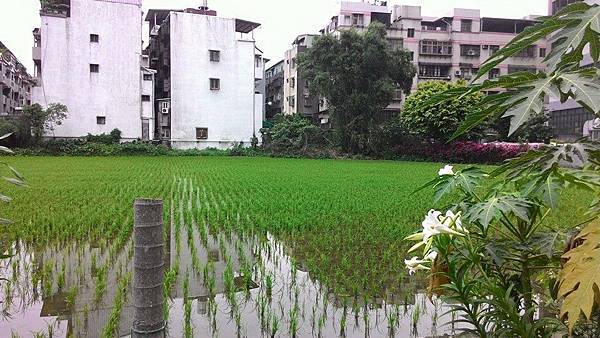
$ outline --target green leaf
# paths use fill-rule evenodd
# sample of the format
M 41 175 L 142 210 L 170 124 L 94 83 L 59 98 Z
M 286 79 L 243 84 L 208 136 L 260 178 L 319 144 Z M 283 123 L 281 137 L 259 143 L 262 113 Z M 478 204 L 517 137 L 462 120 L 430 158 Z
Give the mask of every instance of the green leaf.
M 5 180 L 10 183 L 19 186 L 26 186 L 26 183 L 16 178 L 3 177 L 4 179 Z
M 560 91 L 564 94 L 570 96 L 579 103 L 590 110 L 592 112 L 596 114 L 600 113 L 600 83 L 599 70 L 595 68 L 591 68 L 574 72 L 564 73 L 560 75 Z
M 549 41 L 553 46 L 551 51 L 546 58 L 545 61 L 549 67 L 553 68 L 560 64 L 563 56 L 570 50 L 576 50 L 580 49 L 594 39 L 598 39 L 597 33 L 600 33 L 600 6 L 592 6 L 582 3 L 570 6 L 573 10 L 557 15 L 557 22 L 567 24 L 565 27 L 551 37 Z M 588 30 L 593 33 L 588 35 Z
M 554 77 L 550 77 L 546 78 L 541 78 L 522 87 L 518 88 L 518 92 L 513 94 L 509 99 L 505 101 L 502 105 L 510 107 L 502 117 L 511 117 L 511 123 L 509 136 L 515 133 L 521 126 L 527 122 L 532 115 L 536 114 L 540 114 L 544 112 L 544 98 L 549 95 L 560 97 L 560 95 L 557 90 L 553 86 Z
M 491 223 L 502 216 L 502 214 L 509 215 L 513 215 L 521 219 L 526 222 L 530 221 L 529 210 L 532 204 L 527 199 L 506 195 L 504 196 L 493 196 L 482 202 L 476 204 L 471 207 L 466 216 L 470 220 L 480 223 L 484 228 L 488 228 Z

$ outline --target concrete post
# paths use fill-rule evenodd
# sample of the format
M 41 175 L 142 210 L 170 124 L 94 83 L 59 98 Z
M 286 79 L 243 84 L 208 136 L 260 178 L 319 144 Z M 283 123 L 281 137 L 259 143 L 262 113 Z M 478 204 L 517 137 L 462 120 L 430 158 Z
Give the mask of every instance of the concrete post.
M 147 337 L 151 338 L 164 337 L 165 322 L 163 316 L 163 308 L 164 304 L 163 293 L 164 267 L 163 210 L 162 200 L 136 199 L 134 206 L 135 219 L 134 226 L 134 265 L 133 288 L 134 318 L 132 332 L 132 338 Z

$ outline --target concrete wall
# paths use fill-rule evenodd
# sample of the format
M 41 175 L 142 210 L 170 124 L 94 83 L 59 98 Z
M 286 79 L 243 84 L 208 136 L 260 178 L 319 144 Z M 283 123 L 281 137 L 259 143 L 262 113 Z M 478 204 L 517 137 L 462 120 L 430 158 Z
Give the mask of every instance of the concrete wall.
M 237 142 L 250 143 L 253 134 L 260 135 L 259 131 L 262 125 L 262 109 L 253 109 L 257 105 L 262 106 L 262 96 L 254 97 L 255 73 L 255 41 L 238 39 L 235 30 L 235 20 L 210 16 L 173 12 L 170 15 L 171 46 L 171 145 L 177 148 L 204 148 L 209 147 L 226 148 Z M 196 128 L 208 128 L 208 140 L 196 140 Z M 209 50 L 217 50 L 221 52 L 219 62 L 210 62 Z M 220 90 L 210 90 L 210 78 L 220 79 Z
M 90 133 L 95 134 L 108 133 L 115 128 L 121 129 L 124 139 L 133 139 L 141 137 L 141 110 L 140 63 L 142 28 L 141 0 L 71 0 L 71 16 L 67 18 L 42 16 L 41 33 L 41 53 L 42 67 L 40 87 L 33 88 L 33 101 L 45 106 L 56 102 L 65 104 L 69 110 L 67 119 L 47 136 L 66 137 L 79 137 Z M 96 116 L 106 116 L 106 125 L 97 125 Z M 90 34 L 99 34 L 99 43 L 90 43 Z M 99 64 L 99 73 L 90 73 L 90 64 Z

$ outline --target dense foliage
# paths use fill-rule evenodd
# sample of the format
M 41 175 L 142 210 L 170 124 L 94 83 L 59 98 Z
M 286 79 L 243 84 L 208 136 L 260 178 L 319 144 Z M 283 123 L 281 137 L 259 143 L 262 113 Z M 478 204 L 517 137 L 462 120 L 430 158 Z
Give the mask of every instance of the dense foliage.
M 66 106 L 58 103 L 52 103 L 45 109 L 39 104 L 36 103 L 29 106 L 24 106 L 21 119 L 22 118 L 25 124 L 31 129 L 31 133 L 33 137 L 33 142 L 37 144 L 41 142 L 45 132 L 52 132 L 56 125 L 61 125 L 63 120 L 67 117 L 68 110 Z
M 452 100 L 445 101 L 444 103 L 433 105 L 424 105 L 423 103 L 435 96 L 452 89 L 459 88 L 466 88 L 467 83 L 464 81 L 451 82 L 441 81 L 426 81 L 418 84 L 417 90 L 407 97 L 402 109 L 401 120 L 406 126 L 408 131 L 427 141 L 433 141 L 442 143 L 447 142 L 465 118 L 470 113 L 478 114 L 479 110 L 478 105 L 483 97 L 482 93 L 477 92 L 462 96 L 458 96 Z M 481 136 L 482 127 L 477 130 L 473 130 L 465 137 L 469 139 L 478 140 Z
M 300 56 L 299 69 L 310 83 L 310 91 L 312 95 L 318 95 L 325 100 L 334 127 L 339 134 L 339 142 L 343 152 L 366 154 L 377 152 L 378 141 L 376 137 L 379 133 L 383 110 L 391 103 L 395 91 L 400 90 L 409 93 L 416 71 L 411 61 L 409 51 L 393 49 L 386 39 L 386 28 L 382 24 L 372 23 L 363 34 L 353 30 L 343 30 L 339 37 L 328 35 L 317 38 L 312 47 Z
M 531 146 L 518 144 L 496 143 L 480 143 L 464 141 L 462 142 L 453 142 L 448 144 L 416 142 L 399 144 L 393 147 L 389 157 L 394 159 L 413 160 L 450 163 L 483 164 L 501 164 L 505 161 L 516 157 L 530 150 Z
M 573 332 L 579 321 L 592 320 L 600 299 L 600 272 L 597 267 L 600 256 L 597 241 L 600 193 L 600 144 L 583 140 L 574 144 L 543 147 L 526 153 L 488 174 L 474 167 L 455 172 L 448 166 L 439 171 L 439 177 L 427 185 L 434 188 L 437 202 L 445 196 L 451 198 L 451 205 L 444 208 L 446 214 L 432 210 L 422 223 L 423 231 L 408 238 L 418 242 L 410 251 L 423 248 L 424 258 L 415 257 L 405 262 L 411 271 L 423 269 L 430 270 L 430 292 L 441 294 L 454 305 L 454 310 L 461 322 L 469 324 L 468 330 L 482 337 L 548 337 L 557 332 L 564 332 L 563 323 Z M 475 81 L 503 61 L 550 34 L 552 49 L 545 60 L 548 72 L 510 74 L 464 88 L 451 89 L 425 102 L 422 106 L 436 106 L 463 96 L 501 87 L 507 91 L 483 99 L 477 111 L 469 115 L 452 138 L 457 138 L 492 118 L 504 117 L 511 119 L 509 135 L 513 135 L 532 118 L 544 113 L 544 100 L 549 94 L 563 101 L 573 99 L 600 117 L 600 70 L 596 68 L 581 69 L 582 51 L 589 46 L 592 59 L 597 62 L 600 58 L 600 6 L 577 2 L 539 24 L 527 29 L 482 65 Z M 584 222 L 572 220 L 561 223 L 549 221 L 546 217 L 566 201 L 559 199 L 567 189 L 573 187 L 588 191 L 595 196 L 595 200 L 576 199 L 587 218 Z M 546 303 L 559 306 L 560 310 L 553 313 Z M 539 309 L 550 310 L 536 316 Z M 573 239 L 565 248 L 567 238 Z
M 321 130 L 308 119 L 298 114 L 293 115 L 276 115 L 274 122 L 273 127 L 268 129 L 263 129 L 263 140 L 265 148 L 269 149 L 275 152 L 281 153 L 298 152 L 306 152 L 310 146 L 314 146 L 321 143 L 322 139 L 322 135 Z

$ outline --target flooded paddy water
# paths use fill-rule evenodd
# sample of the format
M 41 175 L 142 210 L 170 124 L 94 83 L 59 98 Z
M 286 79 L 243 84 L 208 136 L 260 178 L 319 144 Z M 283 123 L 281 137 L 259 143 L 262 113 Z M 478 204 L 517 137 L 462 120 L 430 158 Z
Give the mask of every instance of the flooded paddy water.
M 279 240 L 269 232 L 253 230 L 251 218 L 240 209 L 222 207 L 223 203 L 189 180 L 178 180 L 165 209 L 165 280 L 164 291 L 167 299 L 164 315 L 167 321 L 166 332 L 167 337 L 431 337 L 455 334 L 455 327 L 444 325 L 452 320 L 448 306 L 438 301 L 431 302 L 424 293 L 424 286 L 418 279 L 405 278 L 396 290 L 377 297 L 361 293 L 345 294 L 314 275 L 297 256 L 297 246 L 285 239 Z M 15 255 L 1 261 L 0 304 L 2 316 L 0 320 L 0 337 L 104 337 L 127 336 L 131 334 L 134 308 L 132 302 L 133 245 L 130 224 L 115 238 L 83 243 L 74 242 L 43 245 L 13 243 L 10 251 Z

